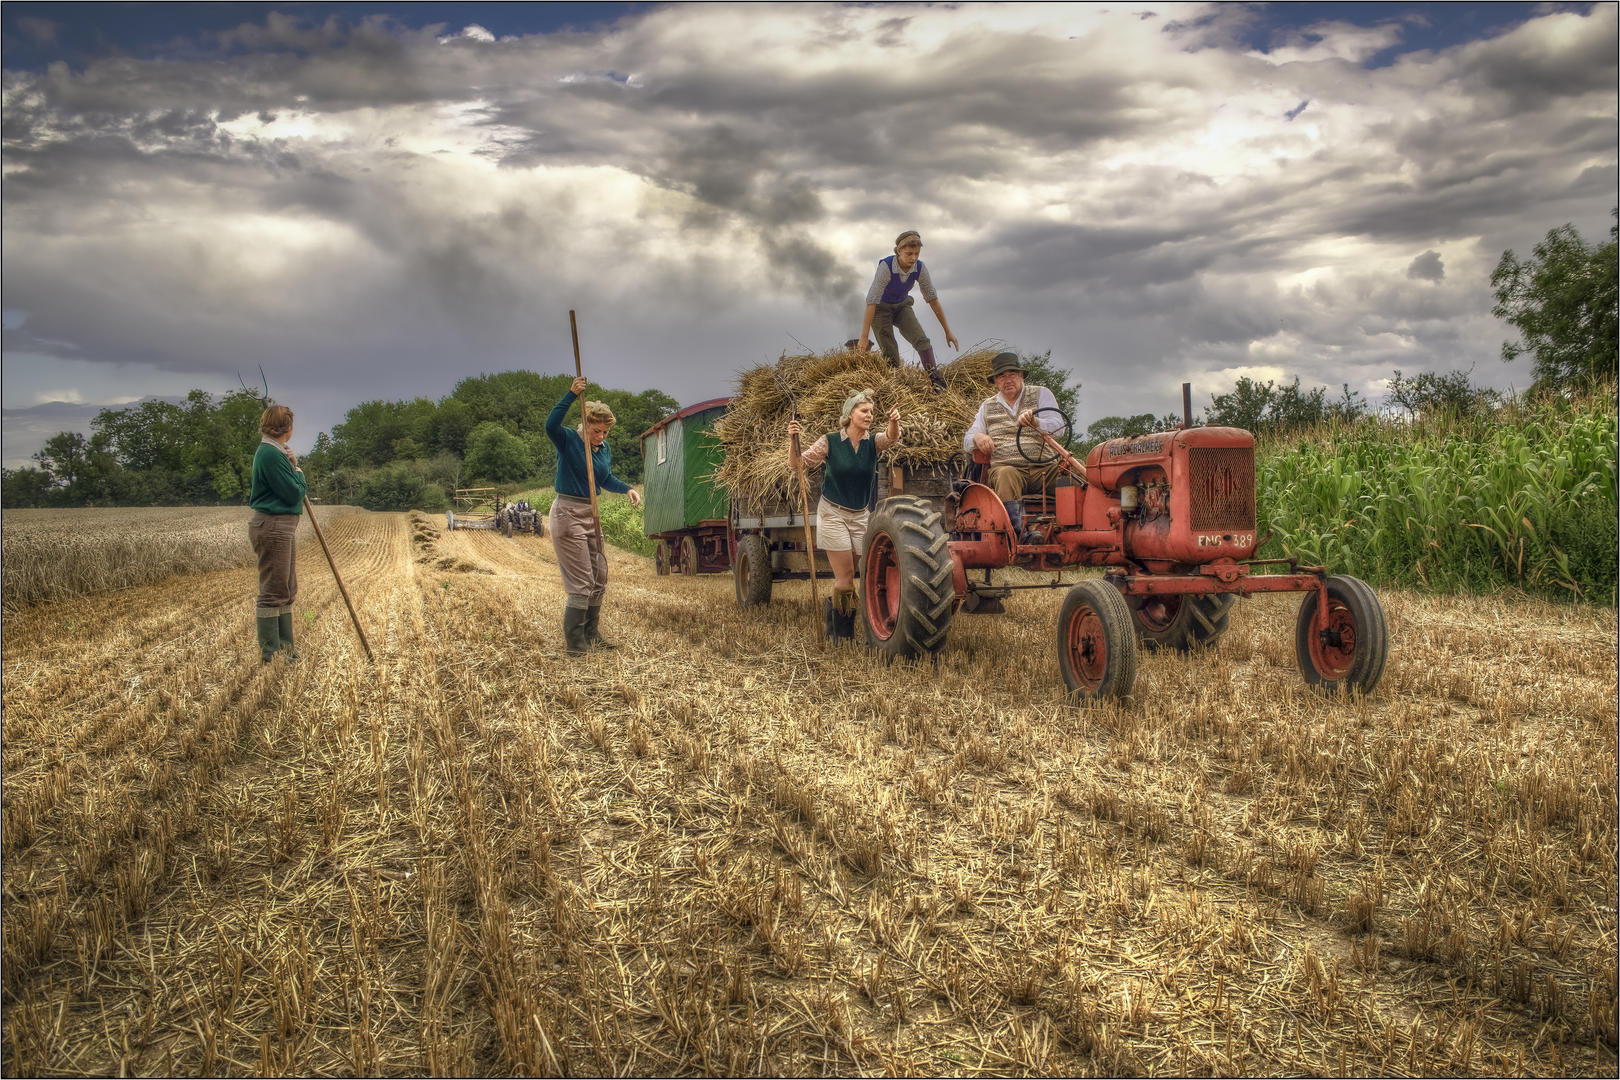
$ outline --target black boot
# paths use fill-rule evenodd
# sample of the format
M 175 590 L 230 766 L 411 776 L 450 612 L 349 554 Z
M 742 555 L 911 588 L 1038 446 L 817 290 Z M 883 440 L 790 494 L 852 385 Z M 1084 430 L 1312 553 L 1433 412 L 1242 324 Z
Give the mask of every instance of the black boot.
M 277 616 L 256 616 L 256 634 L 262 662 L 269 664 L 280 647 L 278 620 Z
M 1023 534 L 1024 516 L 1024 507 L 1021 501 L 1003 501 L 1008 514 L 1014 537 L 1021 540 Z
M 844 590 L 836 590 L 833 605 L 835 628 L 835 636 L 844 639 L 852 639 L 856 607 L 856 591 L 852 589 Z
M 617 645 L 602 638 L 598 630 L 601 608 L 600 604 L 590 606 L 587 610 L 587 616 L 584 626 L 584 636 L 589 647 L 595 649 L 616 649 Z
M 833 599 L 829 596 L 824 602 L 824 635 L 827 640 L 836 640 L 838 636 L 838 614 L 835 609 Z
M 295 647 L 293 637 L 293 617 L 290 607 L 279 614 L 277 619 L 280 650 L 286 652 L 286 659 L 288 663 L 298 663 L 301 658 Z
M 589 650 L 589 644 L 585 636 L 585 623 L 588 617 L 587 608 L 565 607 L 563 625 L 567 656 L 584 656 Z
M 932 348 L 930 347 L 919 351 L 922 367 L 927 373 L 933 388 L 936 393 L 942 392 L 945 388 L 946 384 L 944 377 L 937 369 Z

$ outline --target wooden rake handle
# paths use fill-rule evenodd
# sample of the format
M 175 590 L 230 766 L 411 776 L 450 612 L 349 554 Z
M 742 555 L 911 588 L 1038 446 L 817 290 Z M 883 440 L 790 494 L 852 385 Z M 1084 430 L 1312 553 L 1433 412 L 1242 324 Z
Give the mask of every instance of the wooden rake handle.
M 306 494 L 303 503 L 304 507 L 335 580 L 357 634 L 365 652 L 368 661 L 374 662 L 374 658 L 346 588 L 333 559 L 311 505 Z

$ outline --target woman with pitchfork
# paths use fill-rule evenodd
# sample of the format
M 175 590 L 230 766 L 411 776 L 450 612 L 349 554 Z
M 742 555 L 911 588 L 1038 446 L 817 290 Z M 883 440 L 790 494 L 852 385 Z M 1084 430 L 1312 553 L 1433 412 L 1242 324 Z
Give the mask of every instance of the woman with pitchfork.
M 790 463 L 795 470 L 825 464 L 819 500 L 816 511 L 816 545 L 825 551 L 835 576 L 835 594 L 827 600 L 824 615 L 827 638 L 853 638 L 856 608 L 855 565 L 864 548 L 869 506 L 876 489 L 877 456 L 901 441 L 899 408 L 888 410 L 886 431 L 872 436 L 870 431 L 874 416 L 873 391 L 867 388 L 849 397 L 843 405 L 838 431 L 825 433 L 794 461 L 790 442 Z M 796 420 L 789 423 L 789 436 L 799 436 L 801 428 Z
M 306 491 L 306 480 L 288 443 L 293 429 L 293 412 L 286 406 L 272 405 L 263 410 L 260 421 L 261 441 L 254 454 L 249 505 L 255 511 L 249 523 L 249 540 L 258 560 L 259 588 L 255 610 L 256 632 L 262 663 L 270 663 L 277 651 L 284 651 L 289 664 L 301 659 L 294 646 L 292 608 L 297 592 L 296 563 L 296 538 Z

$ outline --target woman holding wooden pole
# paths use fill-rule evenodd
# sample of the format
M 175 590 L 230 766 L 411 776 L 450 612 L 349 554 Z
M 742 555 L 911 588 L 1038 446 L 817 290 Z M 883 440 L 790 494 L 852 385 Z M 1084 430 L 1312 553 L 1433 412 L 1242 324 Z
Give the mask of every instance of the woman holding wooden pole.
M 545 431 L 559 452 L 554 483 L 556 493 L 549 516 L 548 524 L 567 595 L 563 624 L 567 656 L 578 656 L 594 649 L 615 648 L 599 634 L 599 621 L 608 570 L 594 497 L 599 490 L 627 493 L 632 504 L 639 506 L 642 498 L 634 488 L 615 477 L 611 470 L 611 450 L 604 440 L 617 418 L 603 402 L 583 401 L 579 427 L 568 428 L 563 423 L 574 401 L 584 394 L 588 381 L 580 374 L 548 416 Z M 587 458 L 587 440 L 591 449 Z
M 886 431 L 869 438 L 875 409 L 870 388 L 850 396 L 843 405 L 839 431 L 826 433 L 800 455 L 793 454 L 800 428 L 796 420 L 789 422 L 790 464 L 795 469 L 825 464 L 820 497 L 816 510 L 816 545 L 825 552 L 835 575 L 835 594 L 825 603 L 826 636 L 834 638 L 853 638 L 857 595 L 854 583 L 855 564 L 864 547 L 869 505 L 875 492 L 878 455 L 901 441 L 899 409 L 888 410 Z
M 293 429 L 293 412 L 284 405 L 272 405 L 263 410 L 260 421 L 261 441 L 254 454 L 249 505 L 255 511 L 249 523 L 249 539 L 258 560 L 259 586 L 255 609 L 256 633 L 262 663 L 270 663 L 277 652 L 285 652 L 289 664 L 301 659 L 294 646 L 292 608 L 297 592 L 296 563 L 296 535 L 306 494 L 305 478 L 288 443 Z

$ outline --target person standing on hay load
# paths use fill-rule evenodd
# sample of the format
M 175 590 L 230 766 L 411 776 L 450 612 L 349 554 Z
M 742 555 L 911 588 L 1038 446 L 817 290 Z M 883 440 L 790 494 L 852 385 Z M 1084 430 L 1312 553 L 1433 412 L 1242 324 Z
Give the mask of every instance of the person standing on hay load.
M 986 482 L 1004 503 L 1016 535 L 1022 536 L 1024 520 L 1023 494 L 1042 490 L 1057 472 L 1056 462 L 1038 465 L 1025 459 L 1017 447 L 1017 427 L 1036 427 L 1054 434 L 1063 427 L 1061 415 L 1055 411 L 1036 418 L 1036 409 L 1057 409 L 1056 397 L 1048 388 L 1024 382 L 1025 373 L 1015 352 L 1003 352 L 994 357 L 988 381 L 997 391 L 983 400 L 962 441 L 965 453 L 979 452 L 990 459 Z
M 599 523 L 594 519 L 584 456 L 587 438 L 591 449 L 591 462 L 598 491 L 626 492 L 633 506 L 641 506 L 641 496 L 634 488 L 611 474 L 611 449 L 604 440 L 617 418 L 606 404 L 594 400 L 582 403 L 582 421 L 576 429 L 565 428 L 564 421 L 574 401 L 584 393 L 587 383 L 583 376 L 577 377 L 548 416 L 544 429 L 558 451 L 554 486 L 556 494 L 549 515 L 550 532 L 567 595 L 563 624 L 567 656 L 578 656 L 592 650 L 617 648 L 599 634 L 599 620 L 608 571 Z
M 292 608 L 297 592 L 296 563 L 296 537 L 306 493 L 306 480 L 288 443 L 293 429 L 293 413 L 287 406 L 271 405 L 263 410 L 260 421 L 261 439 L 253 459 L 249 506 L 255 511 L 249 522 L 249 540 L 258 562 L 258 593 L 255 605 L 256 634 L 262 663 L 270 663 L 277 652 L 285 652 L 289 664 L 301 659 L 294 646 Z
M 870 438 L 875 409 L 870 388 L 850 396 L 843 405 L 839 431 L 825 433 L 794 461 L 790 442 L 790 465 L 795 469 L 825 464 L 820 497 L 815 513 L 816 543 L 826 554 L 835 576 L 835 594 L 825 602 L 824 614 L 827 638 L 852 638 L 856 608 L 855 563 L 864 548 L 869 506 L 876 489 L 878 455 L 900 442 L 899 409 L 889 409 L 887 430 Z M 802 432 L 796 420 L 789 423 L 789 436 L 798 436 Z
M 913 310 L 912 288 L 918 285 L 925 301 L 930 305 L 944 332 L 947 343 L 954 349 L 959 349 L 959 343 L 952 333 L 927 269 L 920 259 L 922 243 L 919 231 L 907 230 L 896 237 L 894 254 L 879 261 L 874 279 L 868 291 L 858 347 L 863 352 L 867 350 L 869 334 L 875 334 L 878 345 L 892 367 L 900 367 L 901 360 L 894 334 L 896 326 L 918 352 L 921 363 L 936 391 L 943 390 L 945 382 L 936 365 L 931 344 Z

